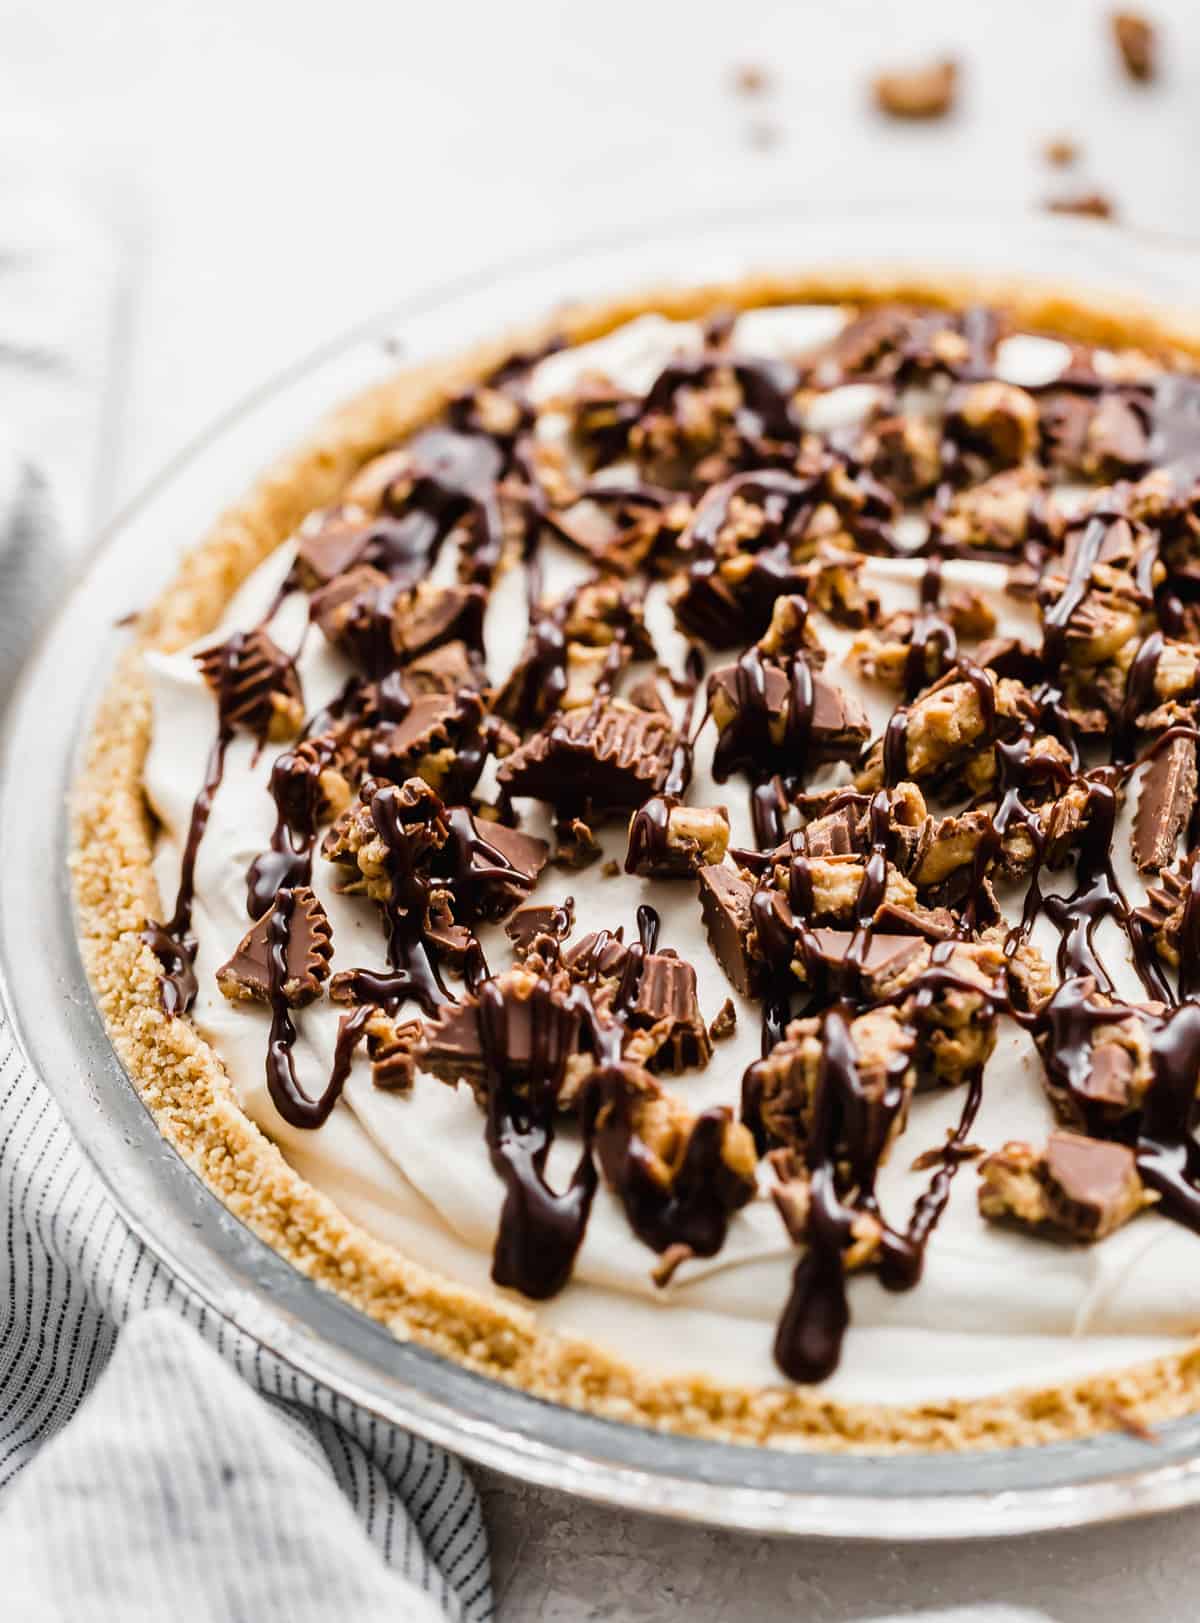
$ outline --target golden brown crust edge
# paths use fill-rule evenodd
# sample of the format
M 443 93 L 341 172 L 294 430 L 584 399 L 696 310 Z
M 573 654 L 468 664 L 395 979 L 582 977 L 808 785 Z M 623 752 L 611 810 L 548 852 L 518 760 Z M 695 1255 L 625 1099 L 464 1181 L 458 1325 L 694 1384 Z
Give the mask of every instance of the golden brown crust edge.
M 896 300 L 951 306 L 978 301 L 1006 306 L 1020 326 L 1088 341 L 1170 352 L 1191 365 L 1200 361 L 1200 328 L 1167 321 L 1155 310 L 1034 282 L 849 269 L 789 277 L 770 275 L 692 289 L 669 288 L 567 310 L 536 328 L 478 348 L 456 361 L 420 367 L 377 386 L 333 412 L 308 442 L 279 460 L 185 557 L 173 582 L 139 622 L 136 643 L 121 658 L 95 718 L 87 763 L 74 792 L 72 868 L 80 941 L 91 983 L 115 1047 L 165 1136 L 235 1216 L 321 1286 L 413 1341 L 483 1373 L 548 1399 L 625 1422 L 728 1441 L 862 1451 L 974 1449 L 1046 1443 L 1185 1414 L 1200 1407 L 1200 1342 L 1152 1363 L 1050 1388 L 906 1407 L 835 1402 L 804 1388 L 737 1388 L 702 1377 L 661 1378 L 629 1366 L 586 1341 L 543 1330 L 533 1310 L 458 1287 L 370 1237 L 295 1173 L 278 1150 L 238 1108 L 216 1053 L 185 1020 L 168 1019 L 158 1007 L 158 963 L 138 933 L 160 905 L 151 869 L 152 837 L 141 785 L 151 714 L 139 656 L 145 647 L 176 648 L 212 628 L 234 590 L 311 509 L 332 501 L 361 463 L 435 414 L 451 392 L 483 377 L 507 356 L 557 333 L 583 343 L 650 309 L 681 320 L 713 311 L 791 302 L 875 303 Z

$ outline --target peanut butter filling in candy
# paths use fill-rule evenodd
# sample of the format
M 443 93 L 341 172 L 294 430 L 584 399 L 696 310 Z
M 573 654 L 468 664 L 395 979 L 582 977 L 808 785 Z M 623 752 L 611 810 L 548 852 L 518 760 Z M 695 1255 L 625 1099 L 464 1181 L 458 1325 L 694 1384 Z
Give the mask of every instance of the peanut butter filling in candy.
M 106 770 L 159 819 L 156 850 L 141 843 L 137 940 L 95 980 L 133 1074 L 169 1103 L 186 1152 L 213 1164 L 220 1143 L 262 1163 L 258 1195 L 217 1178 L 223 1196 L 310 1273 L 428 1345 L 564 1402 L 705 1434 L 847 1446 L 969 1446 L 1071 1435 L 1110 1423 L 1113 1377 L 1152 1415 L 1192 1408 L 1200 1293 L 1173 1287 L 1200 1259 L 1200 1156 L 1194 1134 L 1200 1063 L 1200 376 L 1160 334 L 1057 304 L 1050 332 L 1029 299 L 855 295 L 757 303 L 750 286 L 622 323 L 614 316 L 459 369 L 405 410 L 385 390 L 337 419 L 315 455 L 292 465 L 292 498 L 240 552 L 227 528 L 196 555 L 117 684 L 139 717 L 120 764 L 88 768 L 75 862 L 88 941 L 103 941 L 115 905 L 97 867 L 113 834 L 96 808 Z M 926 116 L 954 90 L 942 67 L 936 82 L 879 87 L 889 111 Z M 207 570 L 220 589 L 222 624 L 197 607 Z

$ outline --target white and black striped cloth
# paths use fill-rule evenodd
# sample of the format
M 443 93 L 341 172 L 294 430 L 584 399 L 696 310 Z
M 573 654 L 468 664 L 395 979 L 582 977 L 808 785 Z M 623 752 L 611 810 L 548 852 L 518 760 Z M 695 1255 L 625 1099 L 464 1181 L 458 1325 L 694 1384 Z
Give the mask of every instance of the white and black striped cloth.
M 126 1227 L 83 1158 L 52 1097 L 29 1068 L 0 1012 L 0 1606 L 5 1618 L 86 1623 L 108 1619 L 291 1623 L 342 1616 L 362 1623 L 443 1618 L 480 1623 L 492 1615 L 488 1553 L 478 1494 L 459 1462 L 444 1451 L 391 1427 L 290 1368 L 192 1299 Z
M 478 1623 L 492 1615 L 489 1560 L 479 1498 L 461 1465 L 445 1452 L 387 1425 L 295 1371 L 195 1301 L 128 1230 L 84 1159 L 51 1096 L 19 1051 L 0 1005 L 0 1617 L 19 1623 L 161 1620 L 278 1623 L 344 1617 L 357 1623 L 448 1618 Z M 120 255 L 76 199 L 34 190 L 25 198 L 6 194 L 0 273 L 0 708 L 58 569 L 84 536 L 102 454 Z

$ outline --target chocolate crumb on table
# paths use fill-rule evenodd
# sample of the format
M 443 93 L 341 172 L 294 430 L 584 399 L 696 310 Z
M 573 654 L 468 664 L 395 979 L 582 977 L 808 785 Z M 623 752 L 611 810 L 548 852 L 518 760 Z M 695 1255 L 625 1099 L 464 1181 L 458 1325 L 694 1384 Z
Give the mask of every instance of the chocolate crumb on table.
M 901 119 L 939 119 L 950 113 L 954 107 L 958 90 L 959 70 L 957 61 L 949 56 L 913 67 L 888 70 L 877 75 L 872 82 L 872 91 L 876 106 L 886 116 Z
M 1143 13 L 1131 11 L 1115 11 L 1110 19 L 1113 36 L 1124 68 L 1130 78 L 1143 84 L 1152 81 L 1157 74 L 1157 31 L 1153 22 Z
M 1047 139 L 1041 147 L 1042 155 L 1046 162 L 1055 167 L 1068 167 L 1077 162 L 1081 154 L 1081 146 L 1074 138 L 1067 136 L 1058 136 Z
M 735 67 L 731 75 L 731 82 L 735 91 L 746 96 L 759 96 L 771 88 L 771 75 L 763 66 L 753 63 L 744 63 Z
M 1116 217 L 1116 207 L 1111 198 L 1098 190 L 1048 199 L 1043 206 L 1049 212 L 1110 220 Z

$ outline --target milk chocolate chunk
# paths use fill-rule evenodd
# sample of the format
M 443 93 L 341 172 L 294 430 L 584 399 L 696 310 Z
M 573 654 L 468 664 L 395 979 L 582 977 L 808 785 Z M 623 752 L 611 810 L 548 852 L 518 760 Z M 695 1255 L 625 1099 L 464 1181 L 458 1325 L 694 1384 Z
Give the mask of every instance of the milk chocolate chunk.
M 876 928 L 869 933 L 865 949 L 858 954 L 857 961 L 863 974 L 870 981 L 878 981 L 889 975 L 895 975 L 914 960 L 927 956 L 924 939 L 918 935 L 885 933 Z M 818 926 L 806 932 L 805 941 L 816 962 L 809 965 L 810 970 L 818 966 L 836 971 L 844 966 L 855 937 L 854 932 Z
M 519 967 L 497 976 L 489 984 L 499 992 L 503 1010 L 504 1046 L 502 1055 L 488 1055 L 481 1033 L 479 999 L 466 995 L 457 1003 L 444 1006 L 435 1020 L 427 1022 L 418 1060 L 422 1067 L 450 1085 L 465 1079 L 478 1093 L 486 1085 L 489 1061 L 501 1064 L 504 1082 L 518 1087 L 528 1082 L 539 1066 L 544 1066 L 550 1049 L 546 1027 L 552 1023 L 555 1054 L 565 1062 L 578 1053 L 582 1019 L 580 1008 L 565 1004 L 562 987 Z
M 476 939 L 472 930 L 456 919 L 455 912 L 457 904 L 454 894 L 443 885 L 435 884 L 429 889 L 423 931 L 425 941 L 436 950 L 438 962 L 460 973 L 464 971 L 472 947 Z
M 301 1007 L 317 999 L 329 974 L 332 957 L 332 934 L 327 915 L 318 897 L 309 887 L 297 887 L 292 894 L 285 957 L 285 976 L 280 992 L 289 1007 Z M 215 972 L 220 991 L 232 1001 L 246 1000 L 266 1003 L 271 1001 L 270 949 L 272 923 L 280 906 L 278 901 L 248 931 L 230 959 Z
M 748 939 L 752 930 L 751 911 L 752 887 L 734 867 L 723 864 L 703 866 L 697 873 L 702 916 L 712 950 L 735 989 L 747 995 L 753 990 L 756 974 L 748 948 Z
M 528 796 L 548 802 L 564 812 L 589 806 L 601 813 L 635 809 L 662 787 L 675 745 L 675 730 L 668 718 L 629 706 L 615 699 L 558 715 L 503 762 L 497 774 L 500 785 L 513 796 Z
M 303 722 L 302 688 L 293 661 L 261 627 L 248 633 L 235 635 L 226 642 L 201 651 L 195 657 L 206 682 L 217 699 L 221 727 L 246 732 L 261 740 L 281 740 L 298 733 Z
M 1040 1154 L 1026 1143 L 1012 1142 L 980 1163 L 979 1206 L 982 1215 L 992 1222 L 1011 1222 L 1052 1239 L 1091 1244 L 1123 1225 L 1153 1198 L 1145 1189 L 1138 1174 L 1135 1153 L 1127 1146 L 1068 1132 L 1054 1132 Z
M 931 942 L 948 939 L 956 933 L 957 922 L 952 912 L 946 908 L 931 908 L 918 905 L 911 907 L 885 901 L 875 914 L 874 935 L 913 935 Z
M 711 1040 L 698 1006 L 696 975 L 693 965 L 671 953 L 648 953 L 643 962 L 637 997 L 628 1017 L 631 1027 L 653 1031 L 659 1046 L 648 1062 L 650 1069 L 678 1072 L 688 1068 L 707 1064 L 712 1052 Z
M 368 1019 L 366 1027 L 366 1041 L 373 1085 L 385 1091 L 406 1093 L 411 1091 L 416 1075 L 416 1053 L 422 1041 L 424 1028 L 419 1020 L 398 1022 L 382 1011 L 374 1011 Z
M 1187 827 L 1195 804 L 1198 778 L 1195 740 L 1188 737 L 1176 737 L 1157 749 L 1142 777 L 1133 828 L 1133 847 L 1136 866 L 1143 872 L 1161 869 L 1172 861 L 1179 837 Z

